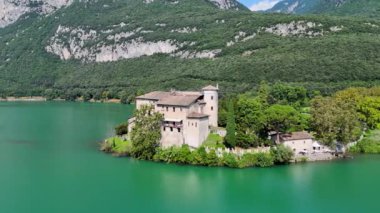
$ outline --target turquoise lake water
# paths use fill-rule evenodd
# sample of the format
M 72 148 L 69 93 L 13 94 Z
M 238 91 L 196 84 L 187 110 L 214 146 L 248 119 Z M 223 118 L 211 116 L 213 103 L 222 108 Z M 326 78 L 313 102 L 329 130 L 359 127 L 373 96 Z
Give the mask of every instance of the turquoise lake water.
M 303 164 L 261 169 L 256 168 L 242 169 L 212 168 L 171 165 L 133 160 L 128 158 L 116 158 L 98 151 L 98 142 L 113 134 L 113 127 L 127 119 L 131 114 L 133 107 L 115 104 L 67 103 L 61 102 L 27 103 L 0 103 L 0 213 L 27 212 L 43 213 L 48 212 L 223 212 L 379 212 L 380 172 L 380 156 L 361 155 L 352 160 Z

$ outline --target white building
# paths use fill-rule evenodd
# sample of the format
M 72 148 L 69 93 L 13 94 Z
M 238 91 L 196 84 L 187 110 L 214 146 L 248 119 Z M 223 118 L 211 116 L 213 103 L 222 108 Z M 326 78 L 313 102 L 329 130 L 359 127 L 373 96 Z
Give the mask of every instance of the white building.
M 217 127 L 218 121 L 218 87 L 208 86 L 199 91 L 174 91 L 168 92 L 156 91 L 145 94 L 136 98 L 136 108 L 138 109 L 143 105 L 153 105 L 156 112 L 162 113 L 164 116 L 164 120 L 161 129 L 161 135 L 162 137 L 160 142 L 163 147 L 178 146 L 185 144 L 195 148 L 201 146 L 208 136 L 210 131 L 210 127 Z M 131 127 L 133 124 L 133 117 L 130 121 Z
M 320 148 L 319 144 L 317 147 L 317 143 L 313 141 L 313 137 L 308 132 L 302 131 L 303 132 L 298 132 L 286 133 L 280 134 L 279 138 L 279 142 L 292 149 L 295 154 L 304 153 L 310 153 L 316 150 L 316 149 L 320 149 Z M 272 140 L 276 140 L 277 136 L 275 134 L 272 138 L 274 139 Z

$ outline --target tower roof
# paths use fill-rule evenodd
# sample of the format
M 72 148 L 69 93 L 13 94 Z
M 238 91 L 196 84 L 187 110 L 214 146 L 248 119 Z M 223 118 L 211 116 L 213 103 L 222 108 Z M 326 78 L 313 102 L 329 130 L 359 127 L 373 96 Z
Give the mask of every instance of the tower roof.
M 217 87 L 215 87 L 211 85 L 207 86 L 201 89 L 204 91 L 216 91 L 220 89 Z

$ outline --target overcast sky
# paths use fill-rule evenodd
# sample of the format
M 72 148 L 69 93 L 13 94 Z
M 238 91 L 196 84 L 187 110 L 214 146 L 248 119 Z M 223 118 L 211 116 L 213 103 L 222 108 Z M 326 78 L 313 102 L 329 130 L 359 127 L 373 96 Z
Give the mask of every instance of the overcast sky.
M 253 11 L 256 11 L 269 9 L 274 6 L 274 5 L 280 1 L 281 0 L 237 0 L 249 8 Z

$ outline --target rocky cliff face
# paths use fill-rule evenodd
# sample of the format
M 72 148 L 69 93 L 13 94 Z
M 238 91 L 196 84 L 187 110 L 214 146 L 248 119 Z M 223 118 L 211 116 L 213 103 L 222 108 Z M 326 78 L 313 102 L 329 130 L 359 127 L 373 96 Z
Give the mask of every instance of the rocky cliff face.
M 217 6 L 222 9 L 238 9 L 239 7 L 238 3 L 234 0 L 208 0 Z
M 71 4 L 73 0 L 0 0 L 0 28 L 4 27 L 15 22 L 23 15 L 32 12 L 36 12 L 43 15 L 51 14 L 51 13 L 60 8 Z
M 268 12 L 272 12 L 287 13 L 291 14 L 314 13 L 321 13 L 335 10 L 339 8 L 347 3 L 353 3 L 353 2 L 357 3 L 361 1 L 362 0 L 349 1 L 351 0 L 283 0 L 279 2 L 274 6 L 274 7 L 268 10 Z

